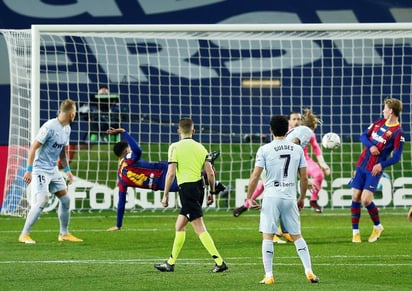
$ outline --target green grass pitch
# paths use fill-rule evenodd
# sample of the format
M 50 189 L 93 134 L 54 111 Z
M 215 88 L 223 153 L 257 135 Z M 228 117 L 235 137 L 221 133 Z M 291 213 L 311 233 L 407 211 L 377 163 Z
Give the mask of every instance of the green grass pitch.
M 220 274 L 208 273 L 214 264 L 189 225 L 187 239 L 176 265 L 175 273 L 160 273 L 152 265 L 164 261 L 170 253 L 174 236 L 174 227 L 177 210 L 126 212 L 124 227 L 120 232 L 106 232 L 107 228 L 115 224 L 115 212 L 111 210 L 100 212 L 72 212 L 71 232 L 85 240 L 81 243 L 57 242 L 58 222 L 56 213 L 43 214 L 32 230 L 32 237 L 39 242 L 35 245 L 19 244 L 17 240 L 24 223 L 24 218 L 0 216 L 0 290 L 250 290 L 275 288 L 283 290 L 410 290 L 412 283 L 412 224 L 406 221 L 407 208 L 381 208 L 381 219 L 385 229 L 381 238 L 375 243 L 368 243 L 367 239 L 373 226 L 368 215 L 363 208 L 360 226 L 363 240 L 362 244 L 352 244 L 351 239 L 351 225 L 349 209 L 325 209 L 321 215 L 307 209 L 302 210 L 302 233 L 308 244 L 312 258 L 313 270 L 321 279 L 320 284 L 310 284 L 305 278 L 302 266 L 293 244 L 275 245 L 274 273 L 276 282 L 274 286 L 260 286 L 258 282 L 264 274 L 261 258 L 261 236 L 258 231 L 258 211 L 250 210 L 237 219 L 232 216 L 233 201 L 229 201 L 229 210 L 205 210 L 205 222 L 221 254 L 227 262 L 230 271 Z M 75 156 L 71 166 L 79 177 L 115 186 L 117 160 L 111 152 L 111 145 L 98 145 L 91 151 L 83 150 Z M 237 162 L 237 167 L 242 169 L 241 176 L 247 179 L 253 166 L 252 160 L 259 144 L 220 145 L 221 155 L 216 164 L 223 183 L 232 184 L 229 175 L 233 162 Z M 361 150 L 354 145 L 345 142 L 339 150 L 324 152 L 325 158 L 335 173 L 350 173 Z M 167 145 L 142 144 L 144 151 L 153 153 L 146 159 L 154 161 L 166 159 Z M 408 164 L 411 147 L 407 144 L 405 149 L 403 162 L 395 166 L 395 172 L 411 178 L 412 171 Z M 89 166 L 84 163 L 88 160 L 92 161 Z M 96 167 L 101 171 L 89 171 Z
M 101 184 L 114 188 L 116 184 L 118 160 L 112 152 L 113 144 L 98 144 L 89 149 L 83 149 L 76 153 L 71 165 L 73 172 L 77 176 L 83 179 L 91 181 L 96 181 Z M 218 179 L 226 185 L 235 186 L 235 181 L 237 178 L 248 179 L 253 168 L 255 155 L 260 144 L 256 143 L 237 143 L 235 144 L 221 144 L 208 147 L 212 151 L 219 150 L 221 153 L 215 164 Z M 350 179 L 362 147 L 359 143 L 353 143 L 345 142 L 337 149 L 332 151 L 328 150 L 323 151 L 325 160 L 331 169 L 331 175 L 326 177 L 325 180 L 329 185 L 323 189 L 330 193 L 333 191 L 332 186 L 332 180 L 343 177 Z M 388 168 L 387 172 L 391 177 L 392 181 L 400 177 L 412 177 L 411 156 L 411 152 L 410 143 L 405 143 L 403 156 L 400 162 Z M 168 144 L 150 144 L 144 143 L 140 145 L 142 146 L 144 160 L 153 161 L 166 160 L 167 156 Z M 218 206 L 222 208 L 232 208 L 238 206 L 235 202 L 235 195 L 231 195 L 227 201 L 219 201 Z
M 189 225 L 186 241 L 176 265 L 174 273 L 160 273 L 152 265 L 163 261 L 170 255 L 173 240 L 176 211 L 156 211 L 126 212 L 123 230 L 116 232 L 107 232 L 106 229 L 115 223 L 115 211 L 72 213 L 71 232 L 85 240 L 81 243 L 57 242 L 58 222 L 56 213 L 43 214 L 34 227 L 31 234 L 38 244 L 28 245 L 18 243 L 17 239 L 24 223 L 24 218 L 0 216 L 0 290 L 259 290 L 316 290 L 410 290 L 412 283 L 412 251 L 412 224 L 406 220 L 407 208 L 381 209 L 381 219 L 385 229 L 381 238 L 375 243 L 366 242 L 372 227 L 367 212 L 363 209 L 360 227 L 363 241 L 360 245 L 351 243 L 351 230 L 349 210 L 326 210 L 320 215 L 306 208 L 302 212 L 302 233 L 309 246 L 314 271 L 321 279 L 320 284 L 310 284 L 305 278 L 303 269 L 293 244 L 275 245 L 274 273 L 276 282 L 274 286 L 260 286 L 258 282 L 264 274 L 261 259 L 261 236 L 258 230 L 258 211 L 250 210 L 238 218 L 234 218 L 231 211 L 221 210 L 205 210 L 205 222 L 221 254 L 229 266 L 229 272 L 216 274 L 208 273 L 214 264 Z

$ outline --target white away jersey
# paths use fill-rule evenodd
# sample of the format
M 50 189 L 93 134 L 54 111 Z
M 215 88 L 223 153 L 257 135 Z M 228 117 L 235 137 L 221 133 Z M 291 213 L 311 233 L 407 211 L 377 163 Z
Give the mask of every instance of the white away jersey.
M 33 164 L 34 170 L 50 170 L 54 169 L 57 165 L 57 161 L 60 153 L 64 147 L 69 144 L 69 140 L 71 129 L 69 125 L 64 126 L 59 122 L 57 118 L 49 120 L 42 125 L 36 137 L 36 140 L 43 144 L 36 152 L 35 160 Z
M 309 127 L 305 126 L 301 125 L 303 126 L 298 126 L 290 129 L 287 133 L 286 136 L 286 140 L 293 142 L 294 139 L 296 138 L 300 140 L 300 146 L 303 148 L 308 144 L 313 134 L 313 132 Z
M 265 189 L 263 193 L 264 197 L 275 197 L 287 199 L 296 199 L 297 193 L 297 187 L 298 169 L 302 168 L 307 166 L 302 147 L 286 140 L 273 140 L 273 141 L 260 147 L 257 152 L 255 166 L 262 167 L 266 173 Z

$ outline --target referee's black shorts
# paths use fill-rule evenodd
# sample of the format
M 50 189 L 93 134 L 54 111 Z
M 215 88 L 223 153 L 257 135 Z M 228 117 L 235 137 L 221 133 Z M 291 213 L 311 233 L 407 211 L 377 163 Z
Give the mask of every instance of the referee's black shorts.
M 194 182 L 184 183 L 179 186 L 179 194 L 181 205 L 181 209 L 180 214 L 186 216 L 189 221 L 192 221 L 198 218 L 203 216 L 202 207 L 204 199 L 204 184 L 202 180 L 198 180 L 200 181 Z

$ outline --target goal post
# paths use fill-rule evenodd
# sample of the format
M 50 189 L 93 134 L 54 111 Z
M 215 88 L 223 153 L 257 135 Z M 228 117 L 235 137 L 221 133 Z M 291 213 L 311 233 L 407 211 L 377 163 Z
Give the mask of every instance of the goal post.
M 325 179 L 319 200 L 321 207 L 347 207 L 352 193 L 347 184 L 360 151 L 359 135 L 372 122 L 381 117 L 383 98 L 388 97 L 400 98 L 405 105 L 400 119 L 408 142 L 411 128 L 410 110 L 412 53 L 412 23 L 376 23 L 370 24 L 309 24 L 163 25 L 33 25 L 30 30 L 0 30 L 6 40 L 10 59 L 11 93 L 9 153 L 2 214 L 25 215 L 31 198 L 22 180 L 28 148 L 40 125 L 48 119 L 56 116 L 59 103 L 66 98 L 74 99 L 78 106 L 78 117 L 72 125 L 71 148 L 71 167 L 77 181 L 69 187 L 72 209 L 79 210 L 115 209 L 117 202 L 116 177 L 117 161 L 111 150 L 118 138 L 105 135 L 106 126 L 121 126 L 128 130 L 144 149 L 143 158 L 152 161 L 167 160 L 167 146 L 178 139 L 177 124 L 180 118 L 188 116 L 194 120 L 196 129 L 194 138 L 202 143 L 211 151 L 220 151 L 221 155 L 216 162 L 217 178 L 232 189 L 216 200 L 212 208 L 231 209 L 240 205 L 245 197 L 247 181 L 254 164 L 256 150 L 261 144 L 270 141 L 269 121 L 272 114 L 284 114 L 309 108 L 323 120 L 316 130 L 318 142 L 325 133 L 332 131 L 339 134 L 343 142 L 339 149 L 333 151 L 323 150 L 325 159 L 333 173 Z M 383 207 L 412 205 L 408 187 L 412 181 L 410 145 L 407 141 L 401 163 L 386 170 L 391 180 L 383 181 L 381 194 L 377 198 L 377 204 Z M 130 188 L 127 208 L 135 210 L 160 208 L 161 191 L 152 192 Z M 98 94 L 100 86 L 106 86 L 111 93 L 104 96 Z M 171 206 L 178 208 L 178 202 L 175 196 Z M 53 201 L 46 211 L 56 207 Z
M 3 200 L 1 204 L 1 214 L 12 215 L 24 215 L 29 207 L 26 197 L 26 186 L 22 178 L 26 167 L 27 152 L 30 144 L 30 136 L 31 114 L 30 109 L 31 105 L 30 94 L 30 86 L 31 34 L 30 30 L 0 30 L 6 40 L 9 60 L 10 88 L 10 124 L 8 129 L 9 135 L 6 176 L 1 178 L 5 180 L 3 194 Z M 1 69 L 6 70 L 6 68 Z

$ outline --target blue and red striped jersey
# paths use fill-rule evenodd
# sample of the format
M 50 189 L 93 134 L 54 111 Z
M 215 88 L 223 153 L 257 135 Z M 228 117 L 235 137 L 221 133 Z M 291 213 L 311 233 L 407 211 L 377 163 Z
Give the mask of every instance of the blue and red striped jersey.
M 390 126 L 386 123 L 386 119 L 380 119 L 369 126 L 363 133 L 360 138 L 360 140 L 365 146 L 357 162 L 356 166 L 371 171 L 374 165 L 380 163 L 383 169 L 398 162 L 400 160 L 403 150 L 404 142 L 403 131 L 400 124 Z M 371 146 L 375 146 L 379 149 L 380 153 L 379 155 L 372 155 L 369 150 Z
M 126 192 L 128 187 L 135 187 L 155 190 L 164 190 L 165 178 L 168 169 L 168 165 L 167 161 L 149 162 L 141 158 L 142 150 L 138 143 L 125 131 L 121 136 L 126 139 L 131 149 L 131 152 L 124 156 L 120 161 L 118 169 L 118 182 L 119 192 Z M 177 183 L 173 182 L 171 189 L 172 192 L 178 191 Z

